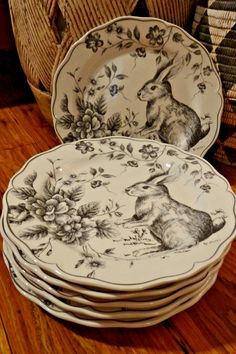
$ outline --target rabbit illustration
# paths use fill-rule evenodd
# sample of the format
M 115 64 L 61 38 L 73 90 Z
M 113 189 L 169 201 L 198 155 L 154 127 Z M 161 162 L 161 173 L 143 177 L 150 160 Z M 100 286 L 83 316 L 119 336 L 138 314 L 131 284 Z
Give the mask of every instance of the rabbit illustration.
M 163 184 L 175 179 L 175 175 L 169 175 L 168 172 L 163 175 L 153 176 L 143 182 L 136 183 L 126 188 L 125 192 L 130 196 L 136 197 L 135 208 L 135 213 L 132 218 L 124 222 L 124 228 L 131 228 L 141 226 L 147 227 L 153 236 L 159 241 L 161 245 L 157 251 L 174 249 L 177 250 L 191 247 L 204 240 L 214 233 L 220 230 L 225 224 L 225 216 L 218 212 L 213 220 L 210 215 L 206 212 L 194 209 L 172 198 L 167 187 Z
M 145 126 L 140 132 L 146 131 L 146 133 L 151 130 L 155 129 L 161 141 L 172 144 L 181 148 L 187 150 L 196 145 L 198 141 L 205 137 L 208 133 L 210 129 L 210 122 L 209 117 L 203 125 L 200 119 L 195 111 L 184 103 L 180 102 L 173 97 L 171 83 L 168 81 L 179 72 L 183 65 L 183 61 L 174 62 L 175 56 L 174 58 L 158 69 L 154 77 L 145 83 L 142 88 L 138 91 L 137 95 L 140 100 L 147 102 L 146 111 L 146 116 L 147 120 Z

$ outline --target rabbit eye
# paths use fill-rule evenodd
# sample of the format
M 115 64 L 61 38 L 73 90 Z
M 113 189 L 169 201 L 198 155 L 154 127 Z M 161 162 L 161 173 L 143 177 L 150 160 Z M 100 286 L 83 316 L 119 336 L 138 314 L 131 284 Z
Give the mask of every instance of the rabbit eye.
M 141 188 L 146 189 L 150 188 L 148 187 L 150 186 L 144 186 Z
M 151 90 L 154 91 L 156 88 L 156 86 L 151 86 Z

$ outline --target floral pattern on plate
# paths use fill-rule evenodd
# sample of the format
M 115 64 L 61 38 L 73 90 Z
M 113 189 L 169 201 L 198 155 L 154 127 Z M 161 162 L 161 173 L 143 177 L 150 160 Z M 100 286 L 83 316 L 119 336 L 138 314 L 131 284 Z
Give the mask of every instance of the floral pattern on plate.
M 7 213 L 6 221 L 15 243 L 19 242 L 27 248 L 31 255 L 48 264 L 55 263 L 66 273 L 84 277 L 122 283 L 136 283 L 145 279 L 152 280 L 157 277 L 155 269 L 150 268 L 149 274 L 143 275 L 136 271 L 141 267 L 162 265 L 162 271 L 157 271 L 160 278 L 170 276 L 192 269 L 193 259 L 210 259 L 216 252 L 232 235 L 235 223 L 234 206 L 234 198 L 225 180 L 215 172 L 207 162 L 173 147 L 148 140 L 138 140 L 122 137 L 112 137 L 103 139 L 85 140 L 61 146 L 33 158 L 13 180 L 5 196 Z M 117 272 L 118 261 L 122 273 Z M 180 267 L 172 265 L 180 261 Z M 61 259 L 61 253 L 65 254 L 65 259 Z

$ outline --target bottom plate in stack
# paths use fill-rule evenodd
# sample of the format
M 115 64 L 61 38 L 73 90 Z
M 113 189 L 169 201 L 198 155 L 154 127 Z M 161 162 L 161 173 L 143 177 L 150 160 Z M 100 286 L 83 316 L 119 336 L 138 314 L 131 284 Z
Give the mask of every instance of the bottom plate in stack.
M 186 309 L 198 302 L 202 297 L 214 284 L 218 274 L 217 270 L 209 273 L 205 280 L 204 284 L 194 291 L 189 294 L 177 299 L 169 305 L 160 309 L 147 312 L 145 310 L 145 316 L 140 315 L 141 311 L 134 316 L 138 316 L 132 319 L 127 311 L 121 311 L 121 314 L 126 314 L 125 316 L 119 315 L 118 311 L 114 312 L 94 313 L 94 317 L 88 317 L 85 315 L 79 315 L 78 312 L 84 312 L 77 307 L 75 308 L 68 305 L 64 307 L 62 302 L 60 307 L 60 301 L 43 290 L 33 286 L 32 283 L 28 282 L 12 264 L 10 258 L 6 245 L 4 245 L 4 259 L 11 276 L 14 284 L 18 291 L 24 296 L 37 304 L 52 315 L 58 318 L 79 324 L 87 326 L 100 328 L 119 327 L 132 328 L 147 327 L 161 322 Z M 133 310 L 132 314 L 136 314 Z M 77 308 L 78 311 L 74 311 Z
M 64 298 L 46 283 L 25 271 L 15 259 L 11 246 L 4 239 L 4 258 L 13 280 L 15 286 L 23 295 L 32 300 L 49 312 L 57 317 L 68 320 L 73 322 L 95 327 L 128 327 L 132 328 L 148 326 L 158 323 L 191 306 L 199 300 L 213 285 L 217 277 L 218 272 L 223 262 L 223 256 L 212 266 L 202 272 L 203 279 L 194 281 L 194 278 L 198 279 L 198 277 L 193 277 L 191 284 L 183 287 L 167 296 L 160 297 L 156 300 L 151 301 L 125 301 L 93 302 L 78 294 L 75 302 L 75 295 L 72 299 L 68 298 Z M 152 310 L 148 309 L 150 306 Z

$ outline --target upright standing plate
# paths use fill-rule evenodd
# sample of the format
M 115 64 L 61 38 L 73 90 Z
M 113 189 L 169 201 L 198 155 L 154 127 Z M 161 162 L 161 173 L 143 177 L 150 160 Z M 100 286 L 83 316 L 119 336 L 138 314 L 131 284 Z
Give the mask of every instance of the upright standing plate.
M 223 102 L 220 79 L 206 49 L 185 31 L 177 26 L 154 18 L 121 17 L 94 29 L 86 34 L 71 47 L 55 74 L 53 87 L 52 108 L 55 129 L 62 142 L 68 142 L 82 139 L 115 135 L 149 138 L 172 144 L 201 156 L 205 154 L 217 137 L 219 131 Z
M 54 274 L 59 278 L 81 284 L 114 290 L 138 290 L 150 288 L 165 283 L 181 280 L 212 264 L 232 241 L 235 229 L 235 198 L 227 181 L 212 168 L 206 161 L 174 147 L 154 141 L 122 137 L 85 140 L 76 143 L 64 144 L 34 157 L 13 177 L 3 200 L 3 213 L 8 237 L 31 259 L 42 268 Z

